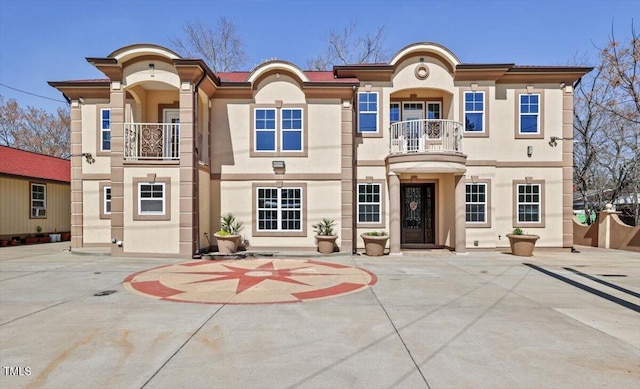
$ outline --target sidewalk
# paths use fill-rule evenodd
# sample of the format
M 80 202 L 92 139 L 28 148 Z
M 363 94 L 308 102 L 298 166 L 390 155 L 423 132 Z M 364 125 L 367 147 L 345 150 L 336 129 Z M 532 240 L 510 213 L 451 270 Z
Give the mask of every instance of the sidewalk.
M 166 265 L 190 267 L 197 273 L 196 261 L 72 255 L 62 243 L 0 249 L 0 366 L 21 368 L 0 372 L 0 387 L 84 388 L 91 387 L 156 388 L 417 388 L 554 388 L 637 387 L 640 383 L 640 313 L 633 308 L 640 307 L 640 254 L 580 247 L 580 254 L 541 252 L 529 259 L 493 252 L 471 253 L 465 256 L 331 256 L 300 259 L 301 267 L 308 261 L 354 274 L 359 268 L 375 276 L 375 283 L 352 293 L 286 304 L 199 304 L 161 300 L 133 293 L 123 287 L 123 281 L 132 274 Z M 277 259 L 209 262 L 248 269 L 247 276 L 263 278 L 240 288 L 240 279 L 225 281 L 234 292 L 268 294 L 277 284 L 263 265 L 272 260 L 276 268 L 286 263 Z M 291 285 L 310 284 L 309 278 L 293 276 Z M 198 277 L 228 276 L 216 269 Z M 330 273 L 313 279 L 321 283 L 335 279 Z M 156 281 L 163 285 L 169 281 L 160 276 Z M 116 291 L 99 297 L 96 292 Z M 288 261 L 291 269 L 299 266 Z

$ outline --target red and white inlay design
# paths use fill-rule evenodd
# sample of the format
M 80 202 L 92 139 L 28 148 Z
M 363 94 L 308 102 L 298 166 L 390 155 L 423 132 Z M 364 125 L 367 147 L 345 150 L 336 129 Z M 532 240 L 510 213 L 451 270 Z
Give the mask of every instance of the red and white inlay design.
M 133 274 L 126 278 L 123 284 L 127 290 L 150 297 L 173 301 L 221 304 L 281 303 L 333 297 L 362 290 L 376 283 L 377 279 L 374 274 L 363 269 L 338 264 L 308 260 L 268 259 L 253 259 L 247 260 L 198 261 L 160 267 Z

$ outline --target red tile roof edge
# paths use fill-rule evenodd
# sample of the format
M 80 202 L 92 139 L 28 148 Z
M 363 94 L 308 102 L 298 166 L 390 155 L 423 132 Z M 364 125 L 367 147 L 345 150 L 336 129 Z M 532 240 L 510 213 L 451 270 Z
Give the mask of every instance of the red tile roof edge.
M 6 146 L 0 146 L 0 174 L 4 174 L 44 180 L 49 180 L 69 183 L 71 180 L 71 167 L 70 160 L 55 157 L 18 149 Z

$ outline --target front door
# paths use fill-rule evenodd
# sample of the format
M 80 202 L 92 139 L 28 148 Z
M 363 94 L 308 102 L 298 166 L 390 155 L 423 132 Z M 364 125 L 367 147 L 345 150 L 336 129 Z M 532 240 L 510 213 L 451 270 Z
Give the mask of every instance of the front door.
M 402 228 L 401 244 L 435 244 L 435 184 L 431 183 L 425 184 L 401 184 L 401 212 Z

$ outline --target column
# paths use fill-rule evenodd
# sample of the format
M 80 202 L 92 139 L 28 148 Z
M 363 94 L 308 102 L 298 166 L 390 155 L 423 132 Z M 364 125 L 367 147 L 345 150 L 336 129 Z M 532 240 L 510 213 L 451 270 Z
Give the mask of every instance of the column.
M 124 235 L 124 98 L 124 90 L 121 81 L 111 81 L 110 106 L 111 149 L 110 154 L 111 176 L 111 237 L 119 241 L 123 241 L 126 248 L 126 238 Z M 124 248 L 113 244 L 111 247 L 111 256 L 120 256 L 124 255 Z
M 83 205 L 82 164 L 84 159 L 81 155 L 83 151 L 82 146 L 82 127 L 81 106 L 78 100 L 71 101 L 70 116 L 70 131 L 71 145 L 70 150 L 73 157 L 71 157 L 71 249 L 83 247 Z
M 389 194 L 389 217 L 390 253 L 392 255 L 402 255 L 400 245 L 401 241 L 400 200 L 400 181 L 395 172 L 389 172 L 388 178 Z
M 455 215 L 455 252 L 458 254 L 462 254 L 466 253 L 466 195 L 466 183 L 465 178 L 462 174 L 461 176 L 455 176 L 455 193 L 454 197 Z

